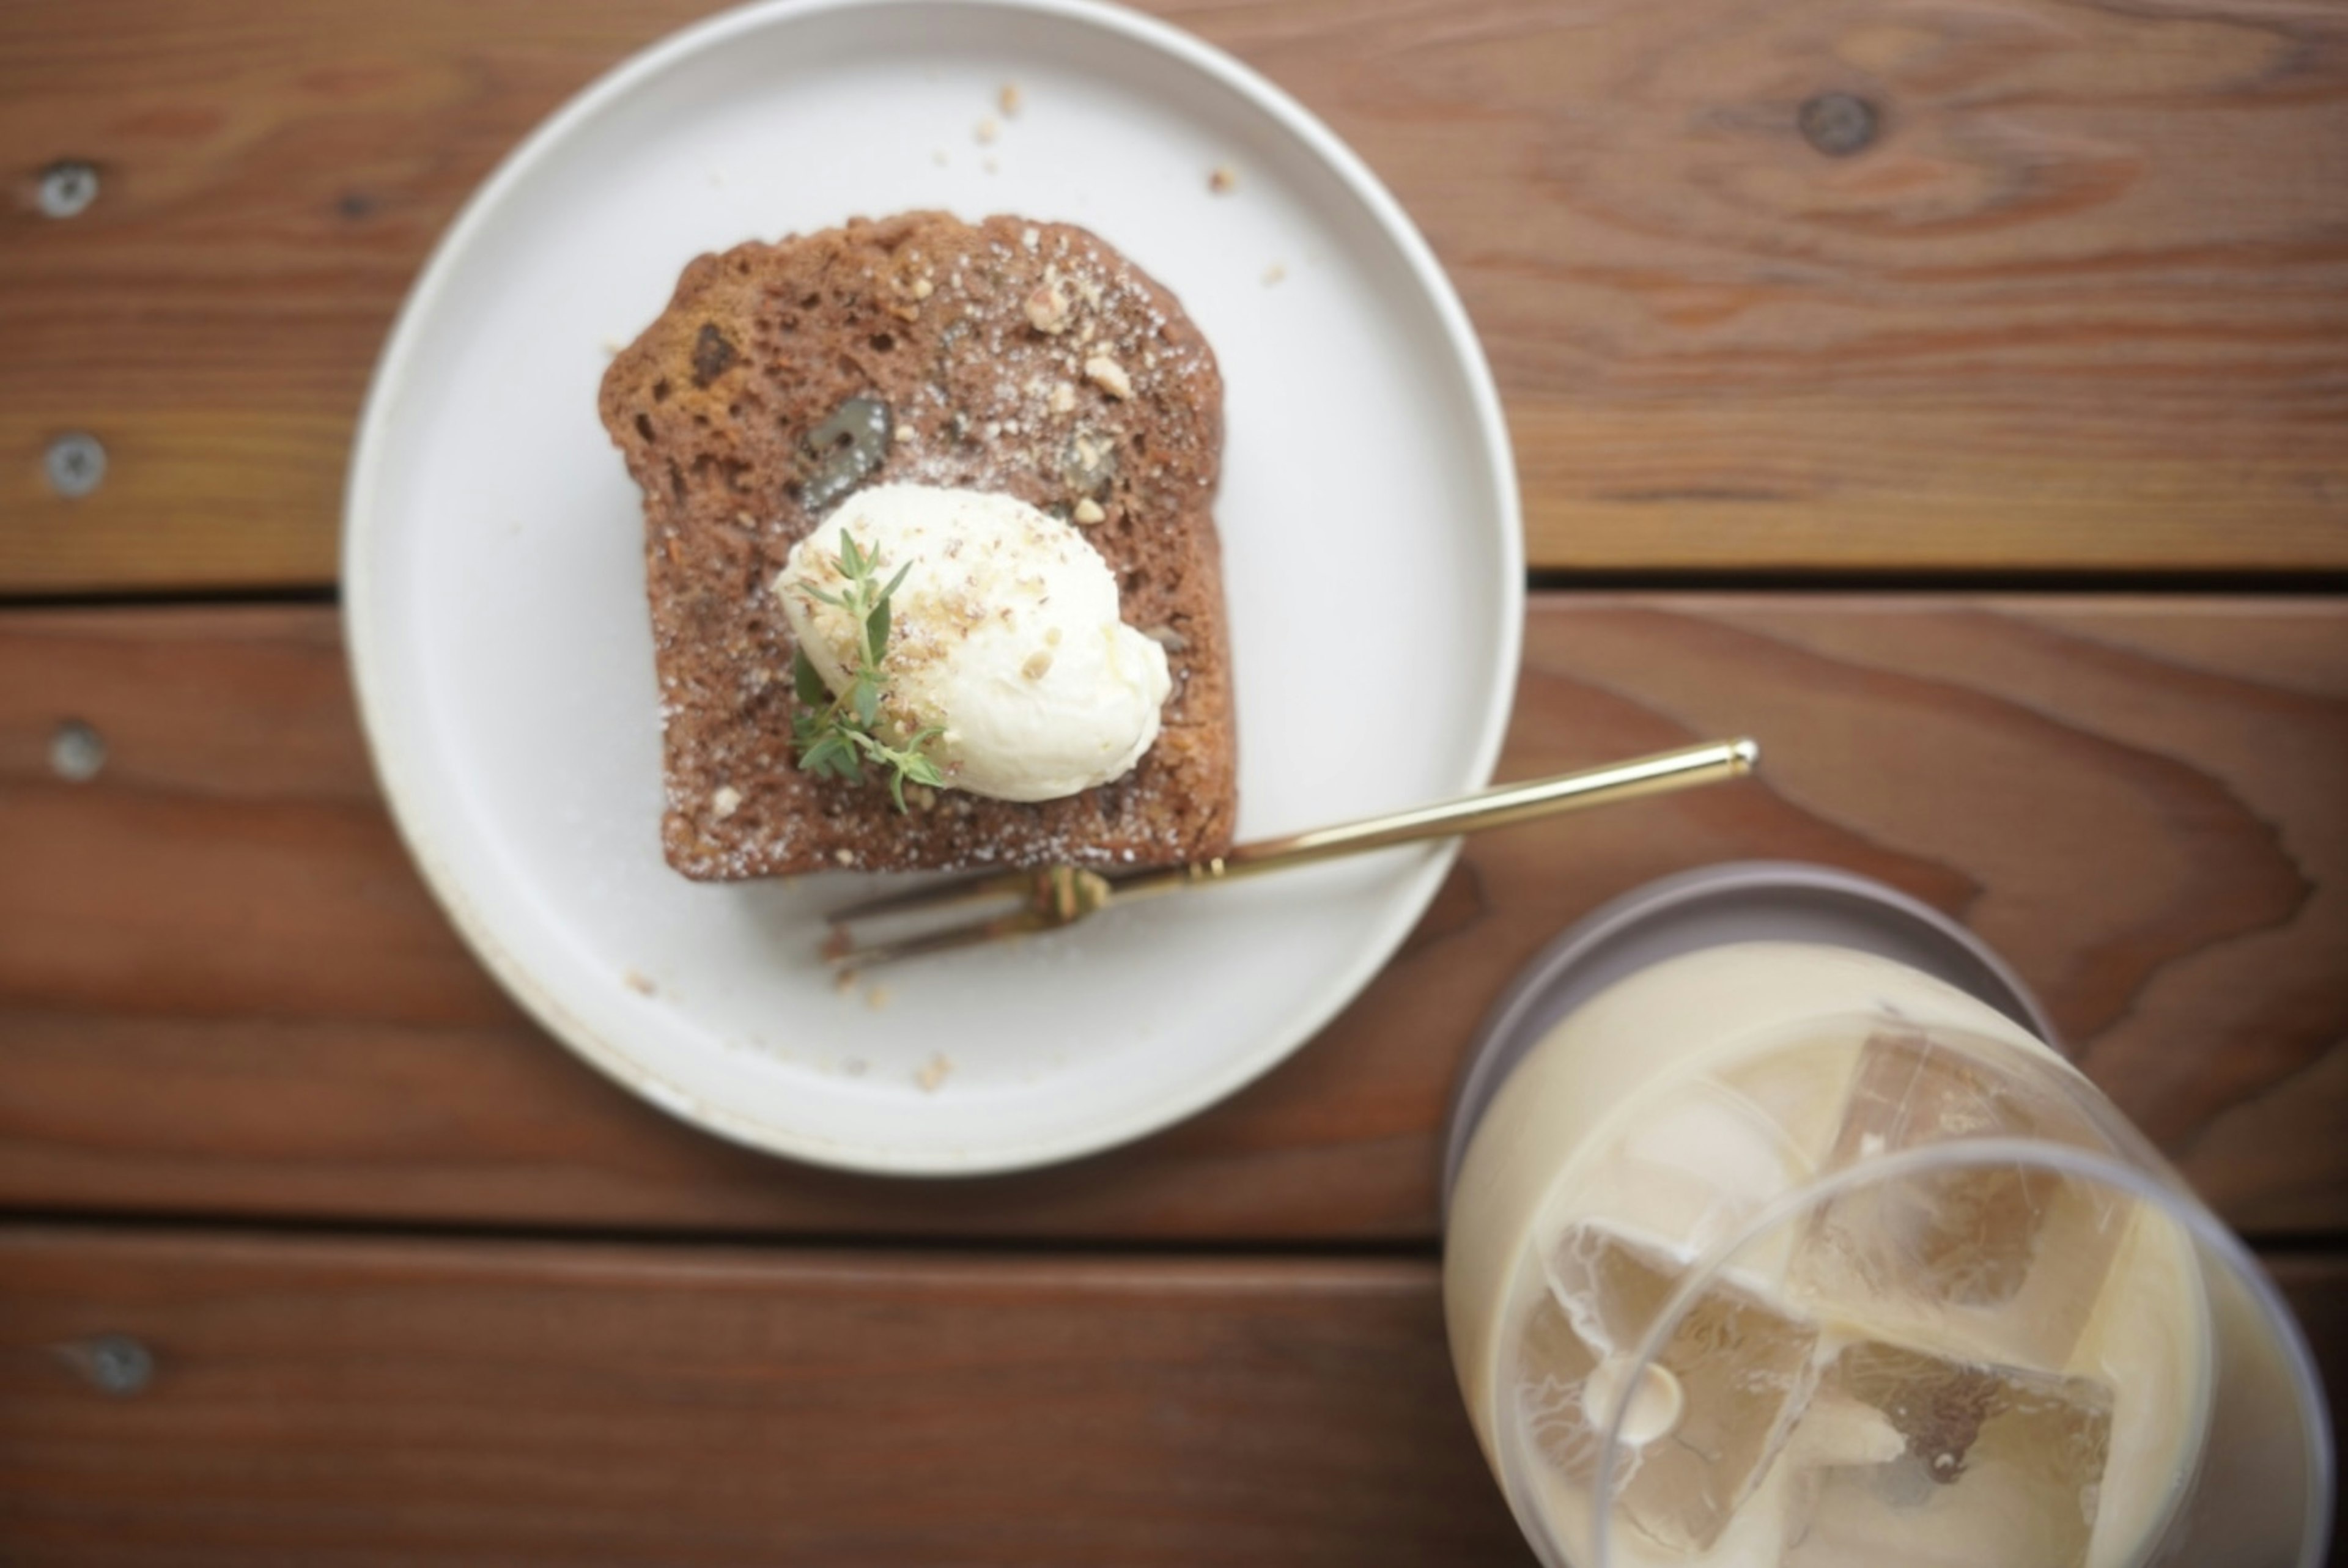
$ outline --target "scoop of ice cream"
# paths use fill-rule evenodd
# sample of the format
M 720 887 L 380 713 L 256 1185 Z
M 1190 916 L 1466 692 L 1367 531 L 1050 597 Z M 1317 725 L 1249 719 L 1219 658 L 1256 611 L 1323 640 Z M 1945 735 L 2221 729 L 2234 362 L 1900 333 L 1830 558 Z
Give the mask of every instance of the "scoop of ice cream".
M 1163 649 L 1120 619 L 1117 582 L 1107 563 L 1075 528 L 1007 495 L 913 485 L 888 485 L 854 493 L 792 549 L 773 586 L 798 644 L 833 693 L 849 687 L 859 661 L 860 629 L 850 615 L 811 591 L 841 592 L 840 538 L 851 535 L 883 582 L 907 570 L 892 599 L 878 732 L 893 744 L 930 725 L 942 731 L 924 747 L 951 786 L 1004 800 L 1037 801 L 1072 794 L 1123 776 L 1154 743 L 1171 683 Z

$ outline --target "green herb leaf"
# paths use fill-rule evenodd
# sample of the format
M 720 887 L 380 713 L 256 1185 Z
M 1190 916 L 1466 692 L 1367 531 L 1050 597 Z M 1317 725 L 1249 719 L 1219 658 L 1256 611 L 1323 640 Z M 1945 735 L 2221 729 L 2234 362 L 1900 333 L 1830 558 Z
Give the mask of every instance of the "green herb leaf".
M 850 782 L 861 782 L 863 776 L 861 763 L 855 749 L 841 734 L 834 733 L 819 743 L 812 755 L 817 758 L 812 771 Z
M 808 770 L 821 774 L 827 773 L 841 753 L 848 748 L 837 733 L 821 734 L 808 747 L 802 758 L 802 765 Z
M 799 702 L 810 709 L 819 709 L 830 701 L 830 693 L 819 672 L 802 648 L 794 651 L 793 670 L 794 689 Z
M 902 790 L 906 781 L 942 787 L 943 774 L 921 748 L 942 731 L 932 725 L 909 737 L 901 746 L 891 746 L 875 733 L 885 688 L 883 666 L 892 619 L 891 598 L 906 579 L 912 563 L 907 562 L 881 587 L 872 579 L 880 563 L 878 550 L 868 552 L 843 530 L 837 559 L 845 587 L 837 593 L 802 584 L 811 596 L 847 613 L 860 627 L 859 661 L 843 692 L 832 692 L 802 651 L 794 651 L 793 688 L 802 711 L 792 715 L 792 737 L 800 767 L 814 775 L 862 783 L 866 759 L 884 769 L 892 798 L 901 813 L 906 809 Z

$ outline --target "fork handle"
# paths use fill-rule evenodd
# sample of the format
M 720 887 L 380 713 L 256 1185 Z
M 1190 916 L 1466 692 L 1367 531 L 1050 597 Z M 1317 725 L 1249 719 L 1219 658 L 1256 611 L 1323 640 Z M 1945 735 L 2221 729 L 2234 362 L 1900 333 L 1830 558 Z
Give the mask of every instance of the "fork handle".
M 1588 770 L 1505 785 L 1423 807 L 1237 846 L 1221 857 L 1114 880 L 1114 898 L 1118 902 L 1186 886 L 1234 880 L 1278 869 L 1428 839 L 1465 835 L 1591 806 L 1742 776 L 1757 766 L 1759 747 L 1746 737 L 1675 750 Z

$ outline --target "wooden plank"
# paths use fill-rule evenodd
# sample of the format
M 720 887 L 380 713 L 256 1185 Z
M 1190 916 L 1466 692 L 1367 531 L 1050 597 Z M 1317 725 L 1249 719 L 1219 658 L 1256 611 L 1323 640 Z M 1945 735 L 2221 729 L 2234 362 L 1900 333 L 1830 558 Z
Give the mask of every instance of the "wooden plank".
M 2343 1472 L 2348 1472 L 2348 1455 L 2339 1451 L 2343 1434 L 2348 1434 L 2348 1255 L 2327 1251 L 2265 1255 L 2261 1260 L 2281 1288 L 2305 1333 L 2324 1385 L 2335 1449 L 2335 1467 L 2333 1483 L 2335 1527 L 2328 1561 L 2332 1568 L 2348 1568 L 2348 1523 L 2338 1517 L 2338 1501 Z
M 1540 944 L 1600 902 L 1657 875 L 1747 856 L 1818 859 L 1880 876 L 1972 921 L 2037 987 L 2087 1067 L 2240 1226 L 2305 1235 L 2348 1229 L 2348 605 L 2339 600 L 1553 597 L 1537 600 L 1504 776 L 1531 776 L 1747 728 L 1767 745 L 1763 780 L 1476 840 L 1406 950 L 1317 1042 L 1231 1102 L 1137 1147 L 1061 1170 L 951 1184 L 862 1181 L 768 1160 L 690 1131 L 613 1089 L 523 1020 L 464 953 L 412 873 L 366 774 L 330 611 L 303 609 L 7 612 L 0 630 L 0 1206 L 23 1210 L 319 1216 L 443 1223 L 867 1234 L 1300 1238 L 1432 1236 L 1439 1128 L 1462 1051 L 1490 999 Z M 52 729 L 88 721 L 108 746 L 98 778 L 73 784 L 49 770 Z
M 11 1563 L 1519 1563 L 1529 1561 L 1470 1433 L 1451 1378 L 1431 1262 L 958 1259 L 598 1247 L 30 1232 L 0 1237 L 0 1554 Z M 109 1398 L 75 1369 L 71 1348 L 99 1334 L 134 1335 L 156 1358 L 146 1393 Z
M 1534 563 L 1563 569 L 2342 569 L 2348 554 L 2348 13 L 2291 0 L 2184 0 L 2159 7 L 2048 0 L 1959 0 L 1925 9 L 1839 0 L 1159 1 L 1158 8 L 1266 72 L 1323 116 L 1388 180 L 1454 274 L 1494 360 L 1517 439 Z M 0 220 L 0 591 L 330 581 L 347 443 L 367 373 L 406 286 L 464 197 L 528 128 L 597 72 L 705 8 L 685 0 L 550 8 L 532 0 L 439 0 L 353 9 L 302 0 L 221 0 L 196 10 L 151 0 L 26 0 L 0 10 L 0 149 L 18 185 Z M 1877 139 L 1849 157 L 1823 156 L 1797 129 L 1800 105 L 1832 91 L 1875 106 Z M 98 434 L 114 459 L 102 488 L 72 503 L 47 491 L 37 454 L 67 428 Z M 48 220 L 31 205 L 31 172 L 63 157 L 95 160 L 103 193 L 79 218 Z
M 12 1563 L 1526 1563 L 1461 1412 L 1445 1350 L 1437 1269 L 1432 1260 L 968 1257 L 32 1230 L 0 1231 L 0 1554 Z M 2283 1259 L 2278 1270 L 2335 1390 L 2348 1386 L 2348 1257 L 2326 1253 Z M 101 1392 L 83 1369 L 93 1340 L 129 1335 L 152 1353 L 152 1380 L 131 1396 Z

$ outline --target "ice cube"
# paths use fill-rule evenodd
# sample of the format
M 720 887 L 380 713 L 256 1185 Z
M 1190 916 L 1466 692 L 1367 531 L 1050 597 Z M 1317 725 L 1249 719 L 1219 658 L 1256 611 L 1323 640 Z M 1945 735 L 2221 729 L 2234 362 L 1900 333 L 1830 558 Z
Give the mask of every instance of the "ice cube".
M 1529 1320 L 1520 1349 L 1519 1407 L 1533 1445 L 1568 1479 L 1588 1485 L 1595 1479 L 1605 1422 L 1627 1401 L 1622 1428 L 1632 1447 L 1615 1480 L 1615 1518 L 1663 1547 L 1688 1553 L 1710 1549 L 1774 1459 L 1808 1389 L 1818 1329 L 1758 1294 L 1723 1280 L 1705 1286 L 1672 1331 L 1654 1365 L 1633 1376 L 1632 1354 L 1682 1278 L 1683 1266 L 1668 1255 L 1593 1223 L 1570 1227 L 1549 1261 L 1552 1299 L 1539 1304 Z
M 2110 1441 L 2112 1395 L 2099 1381 L 1948 1359 L 1904 1346 L 1863 1340 L 1844 1349 L 1831 1364 L 1786 1452 L 1795 1499 L 1784 1568 L 1874 1568 L 1894 1562 L 1921 1568 L 2080 1568 L 2085 1562 Z M 1813 1440 L 1812 1423 L 1830 1430 Z
M 1584 1409 L 1584 1386 L 1599 1362 L 1554 1299 L 1544 1292 L 1534 1303 L 1518 1343 L 1512 1380 L 1522 1428 L 1533 1445 L 1558 1471 L 1570 1479 L 1586 1481 L 1595 1473 L 1601 1435 Z
M 1795 1295 L 1827 1310 L 1889 1327 L 1921 1328 L 1928 1340 L 1965 1345 L 1990 1358 L 2050 1368 L 2063 1367 L 2097 1299 L 2130 1215 L 2130 1201 L 2106 1188 L 2034 1166 L 1967 1166 L 1871 1183 L 1820 1205 L 1806 1227 L 1788 1275 Z M 1834 1170 L 1928 1144 L 1986 1137 L 2031 1138 L 2091 1149 L 2106 1145 L 2075 1108 L 1993 1059 L 1987 1045 L 1973 1050 L 1914 1033 L 1885 1033 L 1865 1045 L 1827 1168 Z

